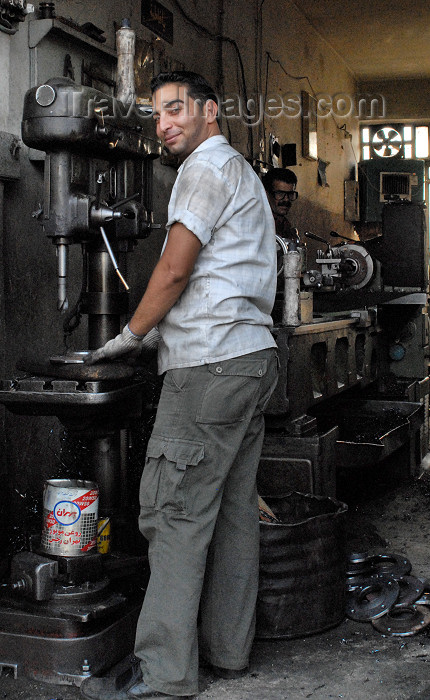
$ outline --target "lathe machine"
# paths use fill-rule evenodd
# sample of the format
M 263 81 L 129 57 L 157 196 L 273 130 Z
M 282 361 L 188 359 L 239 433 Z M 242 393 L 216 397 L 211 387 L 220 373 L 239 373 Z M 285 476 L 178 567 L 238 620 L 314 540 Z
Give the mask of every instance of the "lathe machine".
M 423 202 L 394 201 L 383 205 L 382 220 L 378 233 L 368 240 L 348 239 L 332 231 L 326 239 L 306 231 L 300 245 L 279 241 L 283 254 L 282 272 L 287 293 L 278 292 L 274 310 L 275 334 L 282 359 L 279 382 L 267 410 L 265 440 L 259 474 L 259 492 L 267 496 L 284 493 L 291 488 L 304 492 L 335 496 L 340 473 L 350 480 L 357 472 L 375 474 L 393 458 L 393 479 L 416 474 L 422 459 L 429 449 L 428 406 L 429 383 L 428 370 L 429 339 L 427 306 L 428 296 L 428 226 Z M 318 241 L 319 248 L 311 255 L 305 246 L 308 241 Z M 396 163 L 384 163 L 386 169 L 396 169 Z

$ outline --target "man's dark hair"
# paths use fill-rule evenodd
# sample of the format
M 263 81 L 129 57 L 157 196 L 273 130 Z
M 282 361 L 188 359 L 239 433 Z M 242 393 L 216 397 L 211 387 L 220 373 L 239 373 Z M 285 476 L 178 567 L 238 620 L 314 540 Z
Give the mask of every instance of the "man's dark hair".
M 277 180 L 283 182 L 287 184 L 293 184 L 295 187 L 297 183 L 297 178 L 296 174 L 292 171 L 288 169 L 284 168 L 271 168 L 262 178 L 262 182 L 267 192 L 273 192 L 273 183 Z
M 177 70 L 178 71 L 164 72 L 160 73 L 151 80 L 150 87 L 152 94 L 161 87 L 169 83 L 177 83 L 187 87 L 189 95 L 195 100 L 203 104 L 209 100 L 214 100 L 218 105 L 218 98 L 213 89 L 203 76 L 191 71 Z

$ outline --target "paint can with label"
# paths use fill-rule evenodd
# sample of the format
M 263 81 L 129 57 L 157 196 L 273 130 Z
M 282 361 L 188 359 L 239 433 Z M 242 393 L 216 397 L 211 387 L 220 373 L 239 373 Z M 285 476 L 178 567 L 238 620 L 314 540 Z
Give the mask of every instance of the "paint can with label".
M 80 556 L 97 551 L 97 529 L 99 494 L 97 483 L 91 481 L 72 479 L 49 479 L 44 483 L 43 506 L 43 526 L 41 542 L 41 548 L 46 554 L 65 556 Z

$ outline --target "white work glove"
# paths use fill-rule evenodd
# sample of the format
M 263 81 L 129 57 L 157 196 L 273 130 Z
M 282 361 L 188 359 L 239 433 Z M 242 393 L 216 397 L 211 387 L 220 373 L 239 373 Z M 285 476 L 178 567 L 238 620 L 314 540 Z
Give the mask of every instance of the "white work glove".
M 139 336 L 132 333 L 127 324 L 121 333 L 114 338 L 110 340 L 103 346 L 92 352 L 86 361 L 87 364 L 94 364 L 103 360 L 113 360 L 119 358 L 123 358 L 126 362 L 130 359 L 135 359 L 143 350 L 152 351 L 157 348 L 161 336 L 156 328 L 151 329 L 145 336 Z
M 158 349 L 158 346 L 161 339 L 161 335 L 156 327 L 154 327 L 143 337 L 142 341 L 141 350 L 150 352 Z

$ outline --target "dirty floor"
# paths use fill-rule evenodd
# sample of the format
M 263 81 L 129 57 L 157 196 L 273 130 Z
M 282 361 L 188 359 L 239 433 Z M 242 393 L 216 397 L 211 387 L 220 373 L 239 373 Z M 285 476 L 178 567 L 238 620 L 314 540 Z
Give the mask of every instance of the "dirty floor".
M 346 618 L 341 624 L 330 630 L 304 638 L 279 641 L 255 641 L 249 674 L 241 679 L 228 681 L 218 680 L 202 670 L 200 700 L 326 700 L 330 698 L 340 698 L 347 700 L 430 700 L 430 626 L 415 635 L 398 637 L 383 636 L 368 622 L 357 622 Z M 350 551 L 396 553 L 405 556 L 412 564 L 412 574 L 418 577 L 430 577 L 430 471 L 424 472 L 421 477 L 396 486 L 392 482 L 389 471 L 384 474 L 382 470 L 379 474 L 356 475 L 338 486 L 349 506 L 347 533 Z M 81 697 L 79 689 L 71 686 L 56 686 L 33 682 L 22 678 L 15 679 L 4 674 L 0 679 L 0 699 L 15 700 L 76 700 Z

